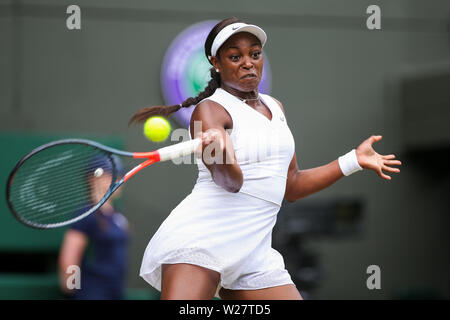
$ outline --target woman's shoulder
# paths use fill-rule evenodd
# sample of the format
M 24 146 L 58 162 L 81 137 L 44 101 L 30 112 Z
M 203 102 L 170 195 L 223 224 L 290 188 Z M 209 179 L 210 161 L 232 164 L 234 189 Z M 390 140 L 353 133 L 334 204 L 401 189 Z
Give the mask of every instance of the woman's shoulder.
M 220 98 L 221 94 L 221 90 L 220 88 L 216 88 L 215 90 L 210 96 L 206 97 L 200 101 L 197 105 L 198 106 L 202 104 L 204 104 L 213 101 L 213 102 L 217 102 L 221 100 Z
M 215 113 L 225 111 L 224 107 L 219 103 L 213 100 L 206 98 L 197 104 L 192 114 L 212 116 Z
M 285 112 L 285 111 L 283 106 L 281 102 L 276 98 L 267 94 L 259 94 L 264 96 L 267 97 L 268 97 L 274 100 L 279 107 L 283 112 L 284 114 Z
M 206 121 L 209 123 L 214 123 L 225 127 L 229 127 L 232 122 L 232 118 L 226 109 L 222 105 L 215 101 L 207 99 L 203 99 L 200 103 L 196 105 L 191 117 L 191 125 L 195 121 Z

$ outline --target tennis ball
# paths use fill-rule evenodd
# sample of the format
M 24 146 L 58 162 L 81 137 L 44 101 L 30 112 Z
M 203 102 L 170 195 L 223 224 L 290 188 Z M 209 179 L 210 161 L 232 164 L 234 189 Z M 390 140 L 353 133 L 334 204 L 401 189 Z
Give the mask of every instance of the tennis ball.
M 146 120 L 144 127 L 144 135 L 150 140 L 156 142 L 160 142 L 166 140 L 169 135 L 171 131 L 171 127 L 169 122 L 164 118 L 160 116 L 155 116 Z

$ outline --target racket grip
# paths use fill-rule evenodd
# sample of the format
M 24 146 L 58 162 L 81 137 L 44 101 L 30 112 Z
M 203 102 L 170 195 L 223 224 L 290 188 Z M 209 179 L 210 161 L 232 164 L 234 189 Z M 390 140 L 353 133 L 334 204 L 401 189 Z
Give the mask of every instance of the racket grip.
M 160 161 L 165 161 L 170 160 L 188 155 L 194 152 L 195 150 L 201 142 L 201 139 L 197 138 L 186 142 L 182 142 L 177 144 L 161 148 L 157 150 L 160 156 Z

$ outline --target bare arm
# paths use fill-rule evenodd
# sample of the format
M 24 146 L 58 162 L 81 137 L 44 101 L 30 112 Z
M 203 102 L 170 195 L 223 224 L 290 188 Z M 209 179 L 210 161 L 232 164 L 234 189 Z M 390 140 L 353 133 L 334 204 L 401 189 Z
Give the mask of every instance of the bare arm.
M 324 189 L 328 187 L 344 176 L 340 168 L 337 160 L 325 165 L 311 169 L 301 170 L 298 168 L 296 155 L 295 153 L 289 167 L 285 195 L 285 200 L 292 202 L 300 199 Z
M 330 186 L 344 176 L 340 167 L 337 159 L 325 165 L 305 170 L 299 170 L 297 160 L 295 152 L 288 169 L 285 195 L 284 199 L 290 202 L 293 202 L 322 190 Z M 391 165 L 401 165 L 401 161 L 394 160 L 395 156 L 391 155 L 384 156 L 379 154 L 372 148 L 372 144 L 381 140 L 381 136 L 372 136 L 361 143 L 356 150 L 357 159 L 360 166 L 365 169 L 369 169 L 375 171 L 382 179 L 390 180 L 391 177 L 382 172 L 385 171 L 396 173 L 400 172 L 400 169 L 389 167 Z M 279 101 L 277 101 L 283 111 L 284 109 Z
M 67 279 L 71 274 L 67 272 L 68 267 L 72 265 L 80 266 L 84 252 L 88 243 L 88 237 L 83 233 L 79 231 L 73 230 L 69 230 L 65 233 L 59 256 L 59 260 L 58 263 L 59 267 L 59 271 L 60 287 L 62 291 L 66 293 L 70 293 L 71 291 L 67 286 Z
M 231 138 L 225 130 L 232 127 L 232 120 L 230 116 L 223 107 L 213 101 L 205 100 L 196 107 L 191 118 L 190 129 L 192 137 L 201 135 L 202 141 L 202 161 L 211 173 L 212 178 L 215 183 L 230 192 L 238 192 L 242 186 L 243 182 L 243 177 L 241 169 L 237 162 L 231 140 Z M 194 132 L 200 123 L 201 127 L 201 132 Z

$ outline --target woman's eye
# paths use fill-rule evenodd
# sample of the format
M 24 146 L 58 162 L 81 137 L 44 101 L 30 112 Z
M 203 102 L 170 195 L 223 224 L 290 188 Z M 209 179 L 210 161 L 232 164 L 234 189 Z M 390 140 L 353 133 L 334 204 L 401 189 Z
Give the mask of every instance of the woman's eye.
M 261 52 L 256 52 L 252 54 L 252 57 L 255 59 L 259 58 L 261 54 Z
M 238 61 L 239 60 L 239 56 L 234 55 L 229 58 L 233 61 Z

